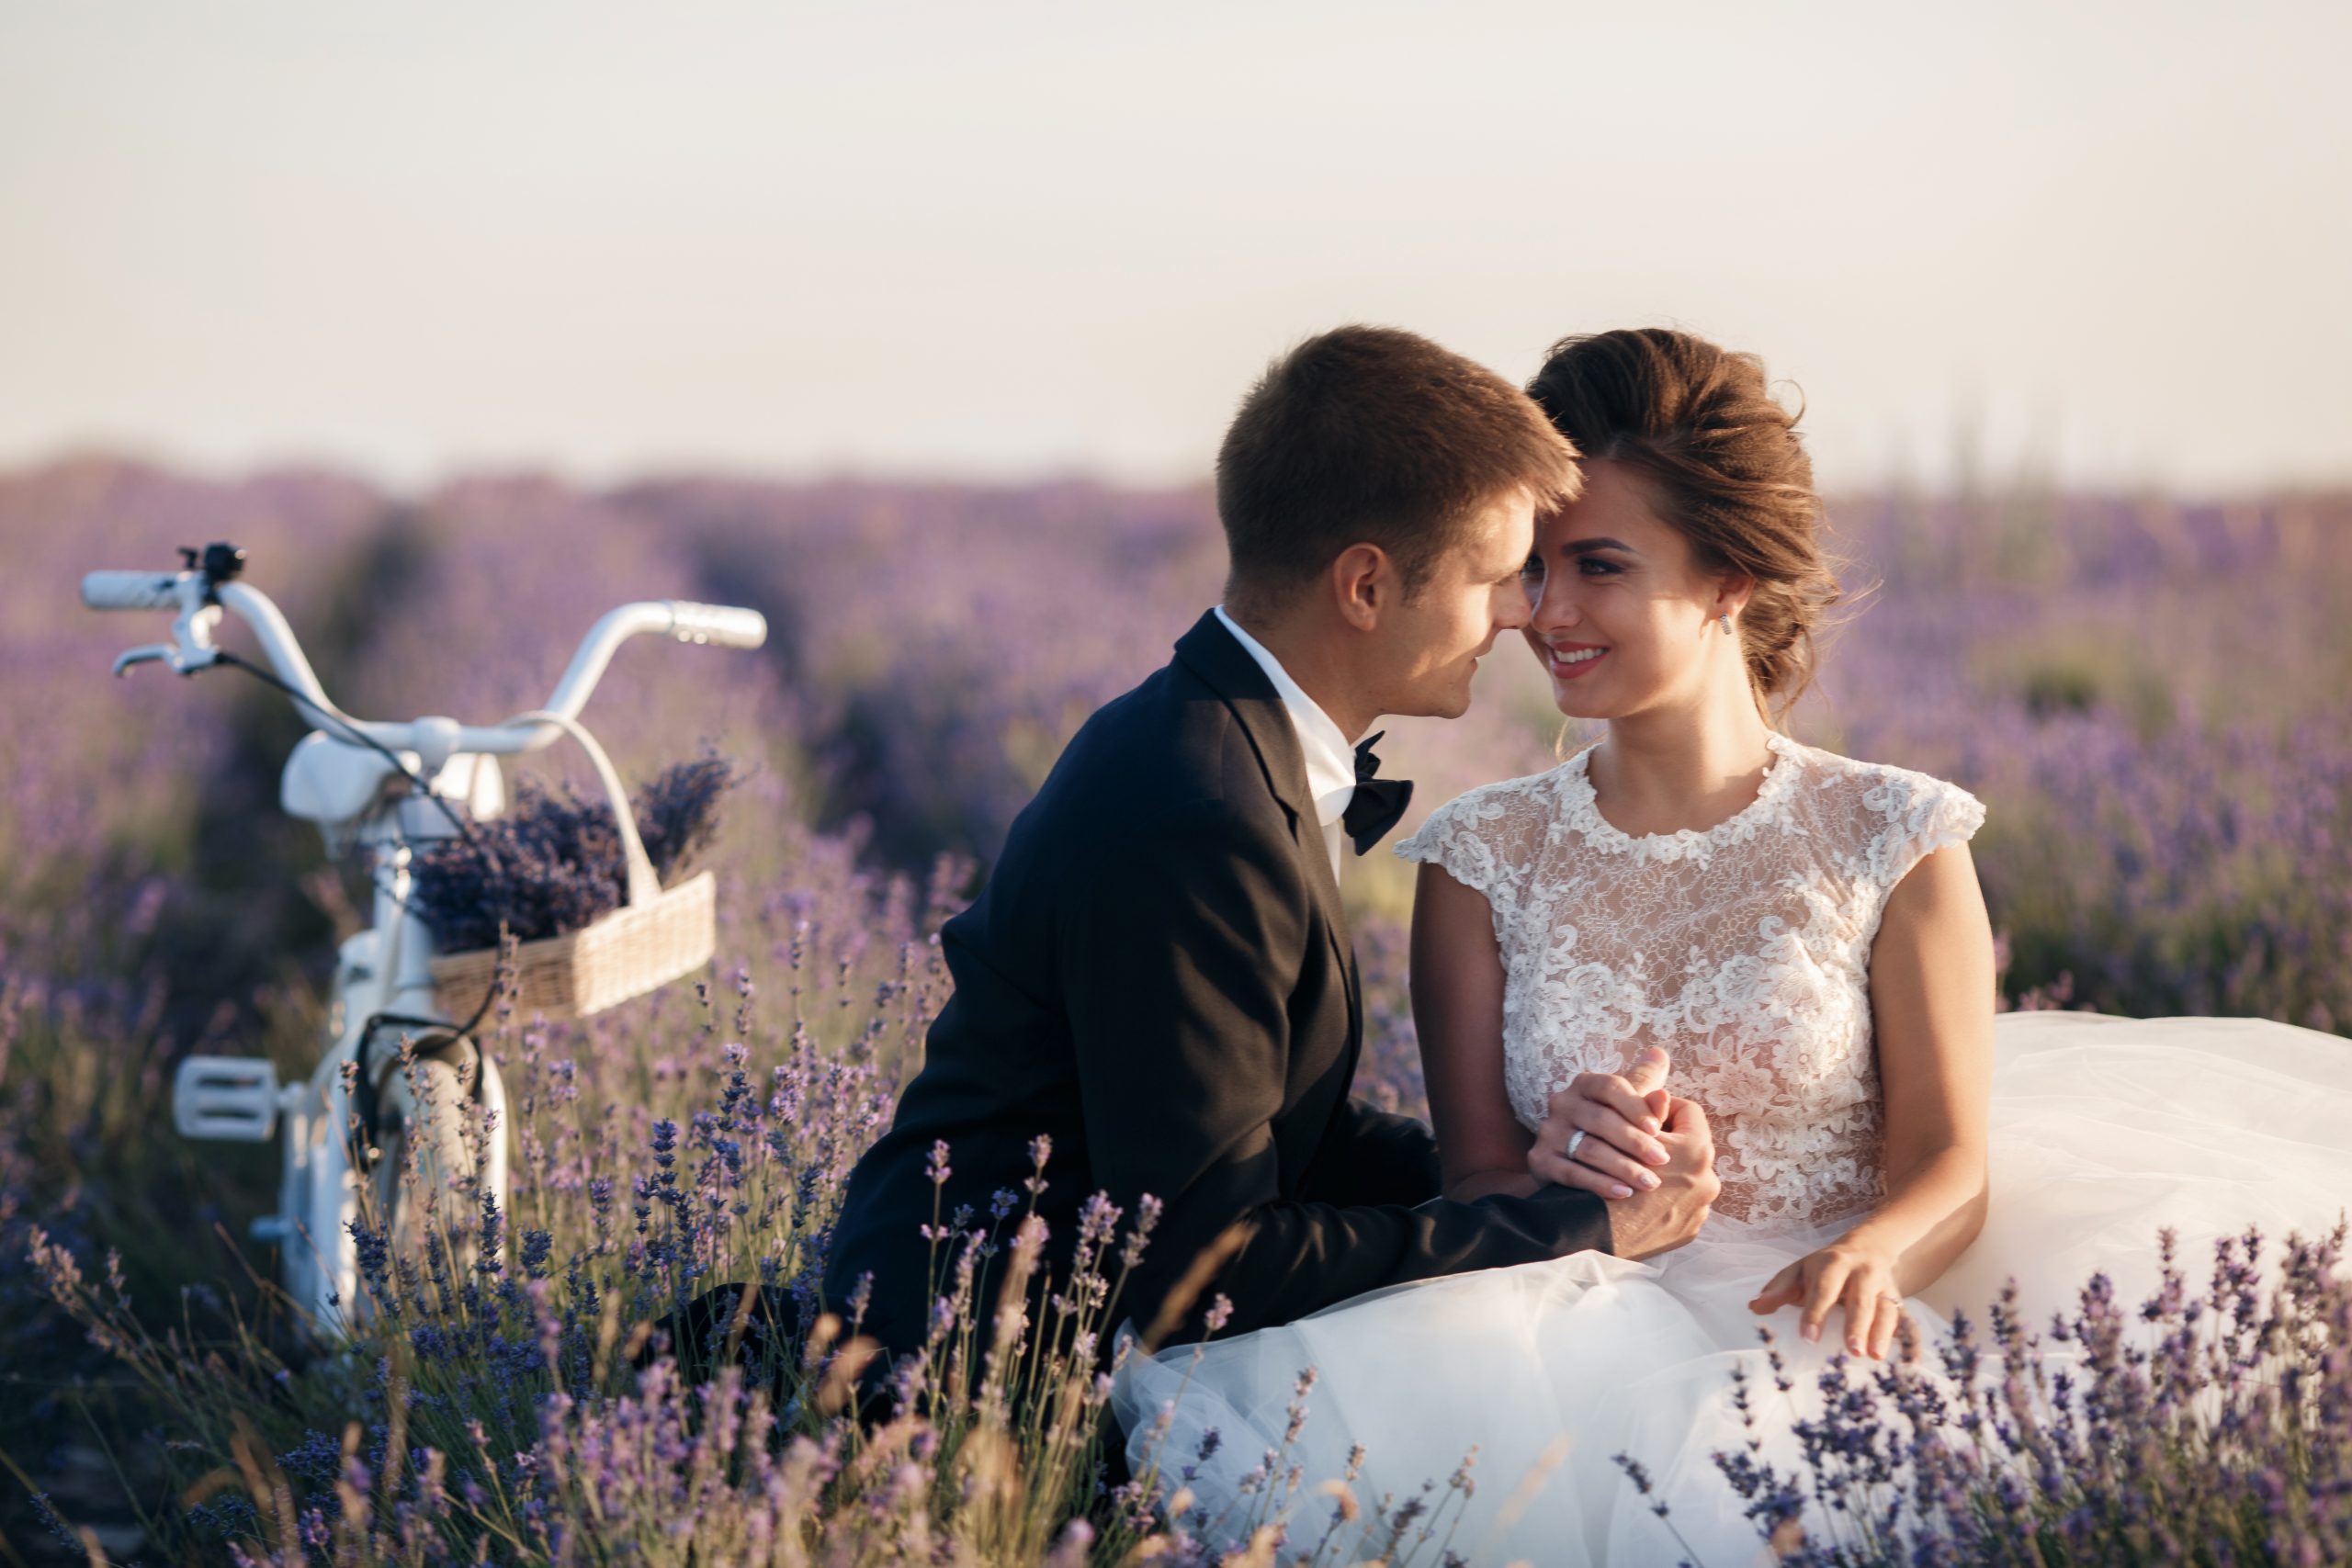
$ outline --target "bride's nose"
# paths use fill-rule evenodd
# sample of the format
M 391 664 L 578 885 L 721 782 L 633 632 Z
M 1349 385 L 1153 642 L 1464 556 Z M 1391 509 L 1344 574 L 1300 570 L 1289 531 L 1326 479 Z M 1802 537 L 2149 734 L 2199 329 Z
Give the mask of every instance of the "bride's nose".
M 1579 620 L 1579 615 L 1572 592 L 1567 591 L 1566 584 L 1555 581 L 1553 574 L 1547 574 L 1532 586 L 1530 625 L 1537 628 L 1572 626 Z

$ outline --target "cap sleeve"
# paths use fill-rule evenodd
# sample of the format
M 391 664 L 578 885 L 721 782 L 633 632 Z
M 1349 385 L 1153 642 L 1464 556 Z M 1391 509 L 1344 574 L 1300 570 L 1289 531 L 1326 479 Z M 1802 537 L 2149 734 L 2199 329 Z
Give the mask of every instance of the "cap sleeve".
M 1976 796 L 1955 784 L 1909 770 L 1889 769 L 1862 797 L 1865 807 L 1874 813 L 1875 830 L 1866 855 L 1871 880 L 1883 891 L 1891 890 L 1919 861 L 1940 847 L 1970 840 L 1984 823 L 1986 809 Z
M 1456 880 L 1484 895 L 1498 909 L 1513 900 L 1544 840 L 1547 818 L 1526 780 L 1510 780 L 1474 788 L 1438 807 L 1414 834 L 1396 844 L 1395 852 L 1401 859 L 1439 864 Z

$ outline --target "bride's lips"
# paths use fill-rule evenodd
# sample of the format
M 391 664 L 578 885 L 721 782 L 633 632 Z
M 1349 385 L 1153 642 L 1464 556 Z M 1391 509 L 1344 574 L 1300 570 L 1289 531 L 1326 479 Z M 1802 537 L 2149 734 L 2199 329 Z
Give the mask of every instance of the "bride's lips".
M 1555 679 L 1574 680 L 1586 674 L 1606 659 L 1607 649 L 1605 645 L 1571 643 L 1545 644 L 1544 661 L 1547 671 Z M 1589 649 L 1599 649 L 1592 657 L 1571 662 L 1563 662 L 1563 656 Z

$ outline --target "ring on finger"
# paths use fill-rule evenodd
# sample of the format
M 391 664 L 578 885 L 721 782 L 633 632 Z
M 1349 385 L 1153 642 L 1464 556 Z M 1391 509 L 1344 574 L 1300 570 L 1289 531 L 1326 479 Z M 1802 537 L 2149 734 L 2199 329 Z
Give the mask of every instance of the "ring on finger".
M 1578 1129 L 1572 1132 L 1565 1147 L 1565 1157 L 1574 1159 L 1580 1145 L 1587 1135 L 1586 1130 Z

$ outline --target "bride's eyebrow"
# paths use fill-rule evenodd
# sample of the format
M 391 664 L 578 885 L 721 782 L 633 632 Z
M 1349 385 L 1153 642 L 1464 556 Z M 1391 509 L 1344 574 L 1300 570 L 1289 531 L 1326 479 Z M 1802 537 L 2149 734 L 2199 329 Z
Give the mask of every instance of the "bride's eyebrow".
M 1638 551 L 1613 537 L 1603 537 L 1570 541 L 1562 547 L 1562 554 L 1577 556 L 1603 549 L 1617 549 L 1631 555 L 1639 555 Z

